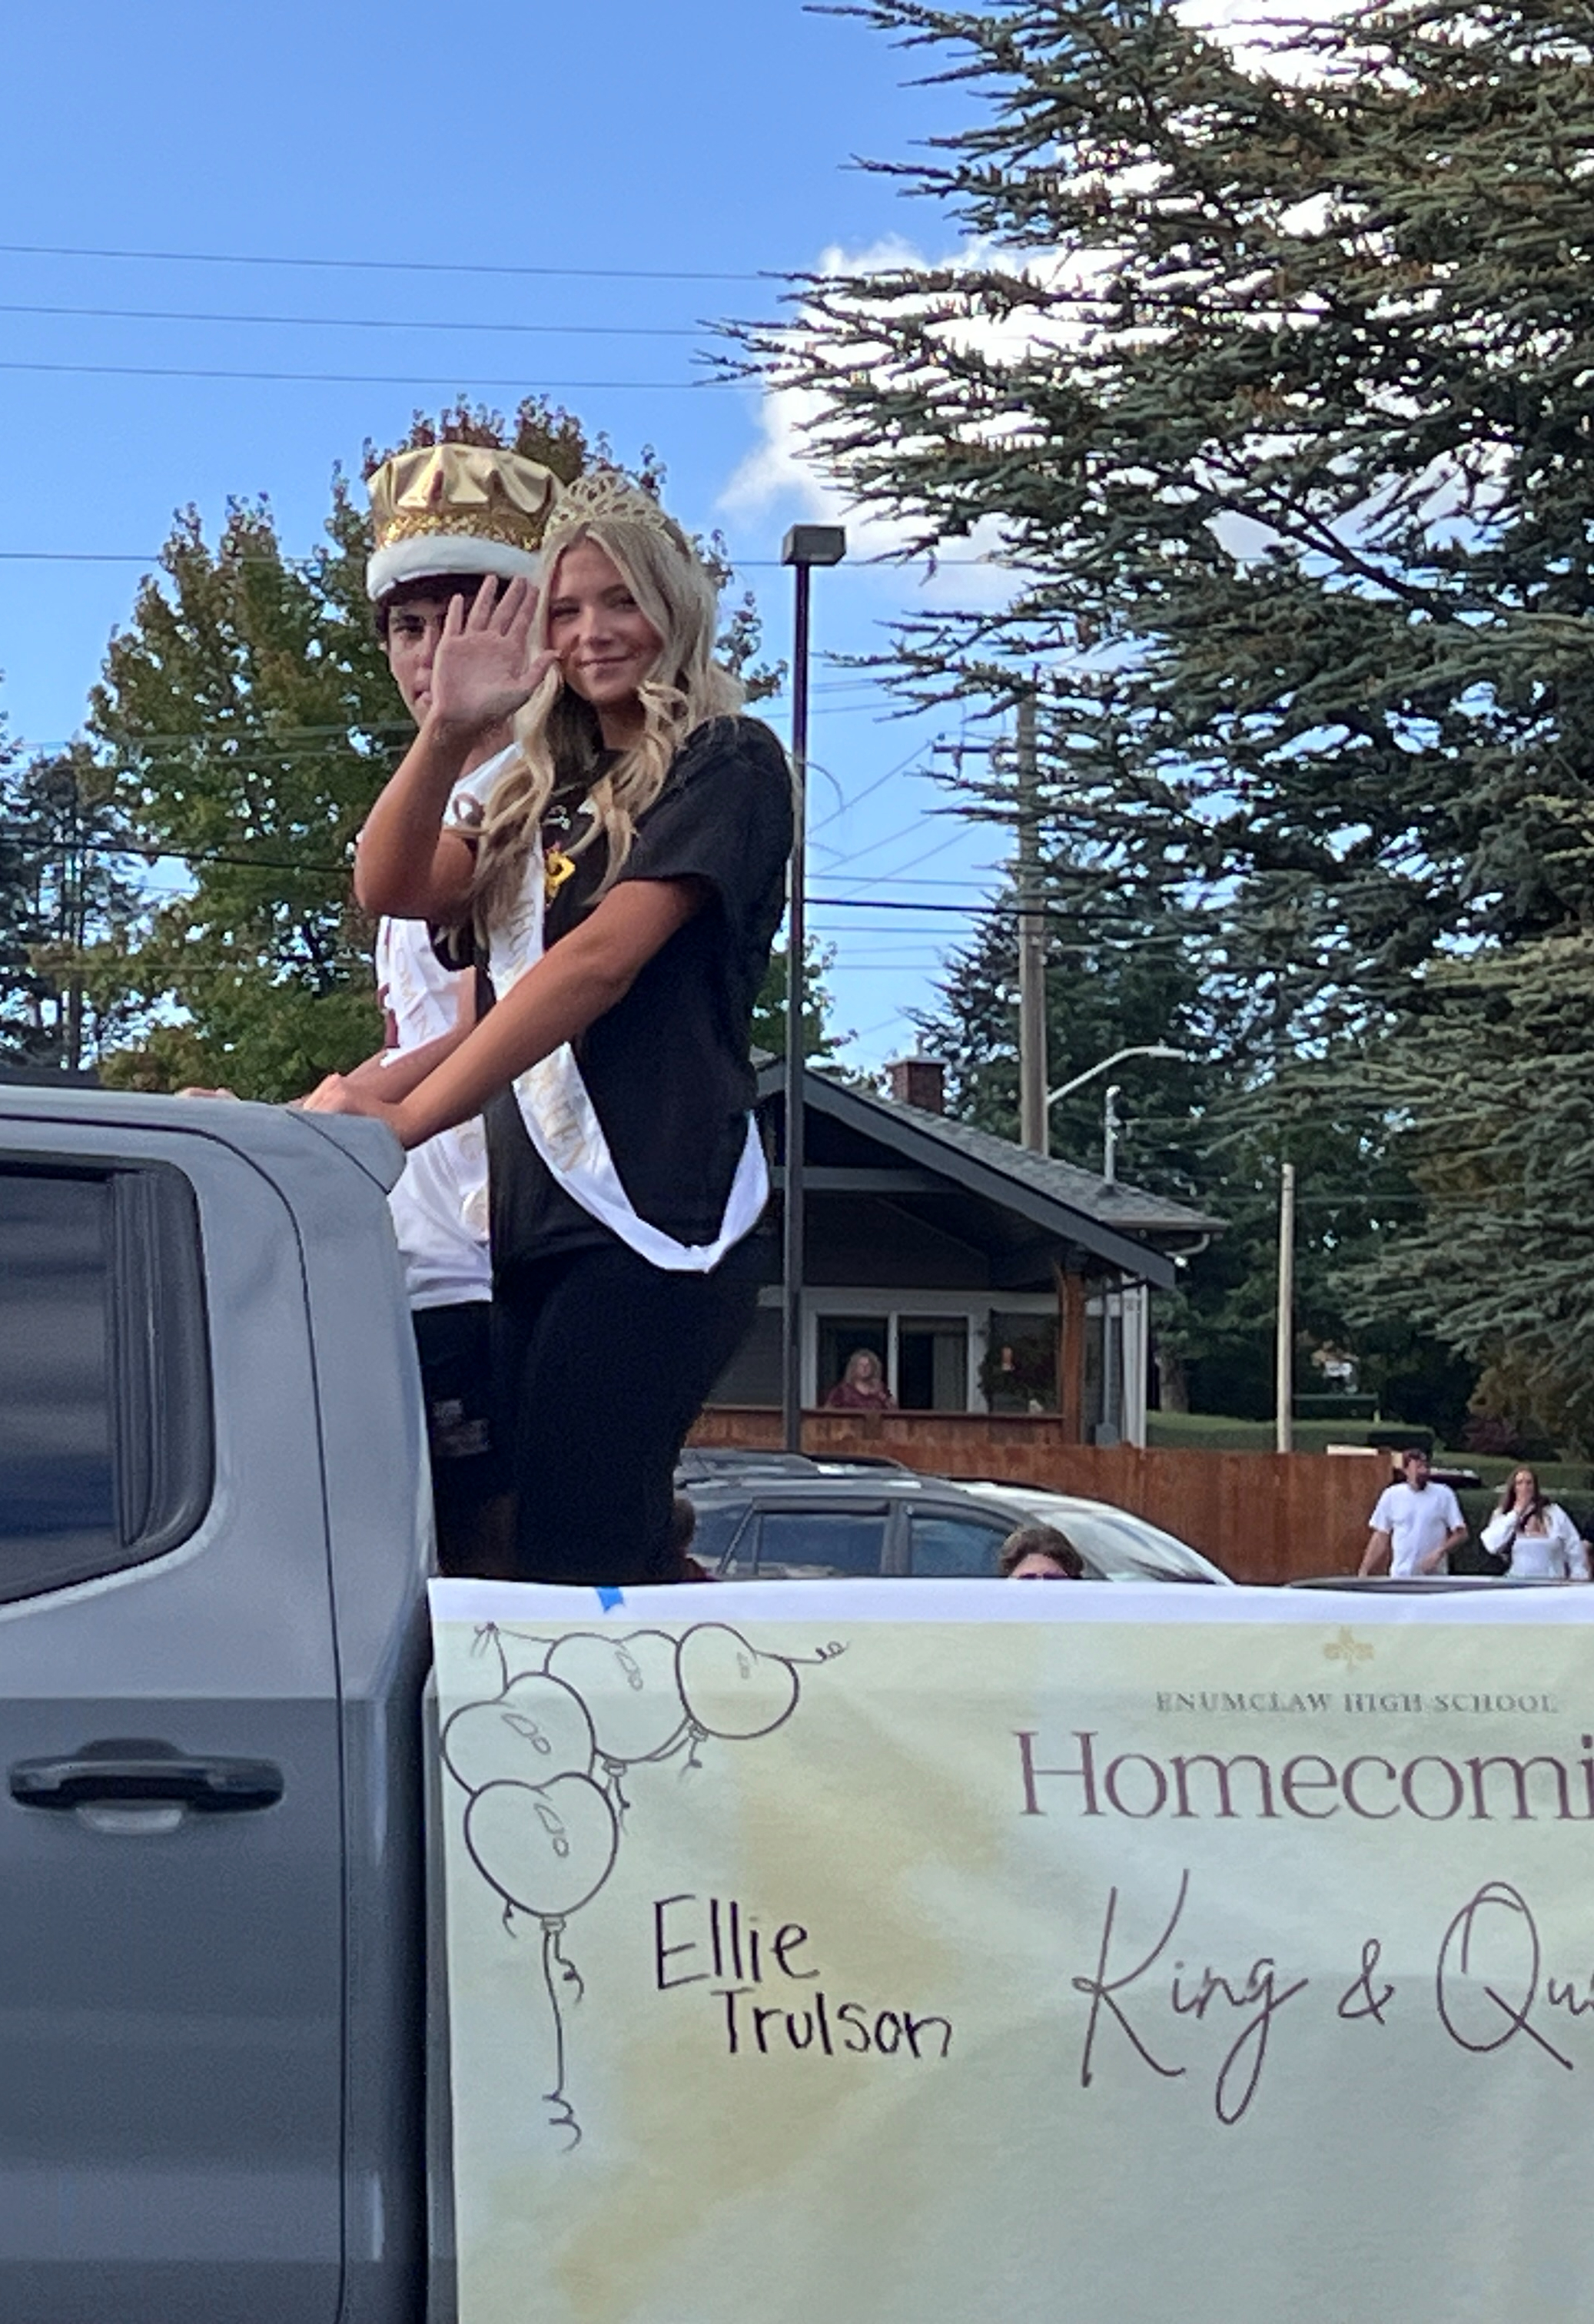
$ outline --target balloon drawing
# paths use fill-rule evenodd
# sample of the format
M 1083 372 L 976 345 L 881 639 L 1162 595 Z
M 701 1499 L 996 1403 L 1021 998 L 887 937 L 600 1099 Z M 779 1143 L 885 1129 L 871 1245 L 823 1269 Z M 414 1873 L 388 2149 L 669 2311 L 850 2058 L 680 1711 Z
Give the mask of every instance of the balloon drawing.
M 513 1936 L 517 1914 L 540 1924 L 541 1968 L 553 2024 L 555 2079 L 544 2095 L 551 2123 L 579 2144 L 583 2131 L 567 2097 L 564 1993 L 578 2003 L 585 1987 L 562 1943 L 568 1921 L 598 1896 L 614 1868 L 628 1806 L 620 1781 L 624 1769 L 687 1753 L 682 1772 L 699 1766 L 698 1747 L 710 1738 L 740 1743 L 768 1736 L 792 1716 L 799 1700 L 798 1662 L 822 1664 L 843 1650 L 838 1643 L 797 1658 L 765 1653 L 728 1625 L 706 1622 L 676 1636 L 659 1629 L 537 1636 L 483 1625 L 472 1651 L 497 1665 L 498 1691 L 452 1711 L 439 1738 L 445 1766 L 465 1793 L 464 1839 L 469 1858 L 500 1901 L 504 1927 Z
M 796 1669 L 790 1659 L 760 1652 L 733 1628 L 718 1623 L 700 1625 L 686 1633 L 677 1648 L 676 1665 L 679 1694 L 699 1735 L 737 1740 L 752 1739 L 770 1733 L 793 1714 L 800 1690 Z
M 570 1987 L 577 2001 L 584 1991 L 578 1973 L 563 1951 L 562 1938 L 567 1917 L 590 1900 L 607 1879 L 617 1852 L 619 1834 L 614 1811 L 604 1790 L 585 1774 L 564 1774 L 539 1786 L 511 1780 L 491 1781 L 469 1798 L 465 1819 L 465 1843 L 473 1861 L 505 1903 L 506 1925 L 514 1910 L 537 1917 L 542 1928 L 541 1967 L 554 2031 L 554 2077 L 546 2097 L 551 2123 L 572 2133 L 571 2144 L 579 2143 L 581 2128 L 566 2095 L 565 2030 L 559 1987 Z
M 591 1719 L 578 1692 L 546 1674 L 533 1674 L 516 1678 L 496 1702 L 467 1704 L 453 1713 L 441 1732 L 441 1749 L 446 1766 L 469 1793 L 502 1776 L 538 1785 L 561 1775 L 589 1775 L 597 1750 Z
M 688 1719 L 677 1678 L 677 1640 L 662 1632 L 644 1630 L 622 1637 L 580 1633 L 561 1639 L 550 1651 L 546 1666 L 549 1676 L 569 1686 L 591 1709 L 597 1749 L 612 1778 L 619 1805 L 619 1771 L 625 1766 L 666 1757 L 680 1744 Z

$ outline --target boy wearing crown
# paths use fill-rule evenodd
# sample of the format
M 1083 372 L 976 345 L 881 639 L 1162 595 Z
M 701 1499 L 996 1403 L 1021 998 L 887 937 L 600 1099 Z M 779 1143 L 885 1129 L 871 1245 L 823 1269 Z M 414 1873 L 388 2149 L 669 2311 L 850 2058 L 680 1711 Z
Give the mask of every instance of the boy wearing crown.
M 493 1441 L 486 1152 L 480 1120 L 471 1119 L 412 1151 L 389 1199 L 409 1289 L 423 1382 L 441 1570 L 457 1573 L 497 1571 L 502 1561 L 495 1545 L 507 1522 L 507 1468 Z M 453 600 L 473 600 L 484 578 L 536 581 L 543 528 L 560 488 L 549 470 L 511 451 L 456 443 L 395 454 L 369 478 L 374 539 L 366 585 L 394 681 L 418 728 L 429 708 L 433 659 Z M 355 1078 L 396 1098 L 467 1034 L 476 1019 L 476 973 L 447 969 L 437 956 L 426 921 L 383 916 L 379 922 L 374 959 L 388 1039 Z M 515 747 L 507 722 L 481 735 L 468 754 L 449 803 L 449 822 L 473 825 Z
M 689 538 L 650 495 L 613 472 L 592 471 L 569 486 L 548 521 L 541 594 L 520 578 L 450 611 L 417 742 L 372 810 L 360 852 L 355 890 L 370 908 L 467 926 L 497 995 L 493 1010 L 395 1102 L 333 1076 L 309 1101 L 315 1109 L 373 1114 L 413 1150 L 461 1121 L 484 1116 L 492 1159 L 494 1305 L 506 1337 L 517 1507 L 512 1572 L 516 1578 L 607 1587 L 679 1578 L 670 1536 L 675 1465 L 690 1424 L 755 1321 L 763 1265 L 755 1233 L 769 1189 L 750 1056 L 751 1016 L 784 905 L 793 823 L 789 768 L 776 736 L 739 712 L 741 687 L 716 659 L 717 587 Z M 503 719 L 513 718 L 518 751 L 494 786 L 474 841 L 447 819 L 466 760 Z

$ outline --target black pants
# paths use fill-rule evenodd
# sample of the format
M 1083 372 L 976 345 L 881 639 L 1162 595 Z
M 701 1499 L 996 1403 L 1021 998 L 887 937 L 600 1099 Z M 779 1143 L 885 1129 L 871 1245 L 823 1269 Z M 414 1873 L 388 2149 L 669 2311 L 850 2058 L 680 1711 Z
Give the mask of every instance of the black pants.
M 425 1401 L 439 1570 L 447 1574 L 484 1572 L 483 1536 L 484 1512 L 509 1489 L 509 1465 L 494 1441 L 491 1307 L 485 1300 L 415 1310 L 412 1316 Z
M 710 1276 L 657 1269 L 616 1240 L 507 1272 L 493 1303 L 505 1336 L 502 1375 L 509 1405 L 503 1424 L 518 1497 L 514 1573 L 522 1580 L 602 1585 L 638 1584 L 672 1578 L 669 1536 L 674 1471 L 685 1437 L 708 1392 L 751 1327 L 757 1301 L 757 1267 L 747 1243 L 737 1246 Z

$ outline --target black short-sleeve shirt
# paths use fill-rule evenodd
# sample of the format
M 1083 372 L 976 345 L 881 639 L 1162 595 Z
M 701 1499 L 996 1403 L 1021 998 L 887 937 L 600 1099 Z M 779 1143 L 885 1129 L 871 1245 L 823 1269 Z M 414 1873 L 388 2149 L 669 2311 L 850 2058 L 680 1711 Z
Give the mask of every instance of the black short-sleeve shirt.
M 683 1243 L 702 1244 L 717 1238 L 756 1090 L 750 1058 L 751 1013 L 783 910 L 793 825 L 791 783 L 784 750 L 766 725 L 746 717 L 723 717 L 696 729 L 681 747 L 661 794 L 641 817 L 620 881 L 700 881 L 710 898 L 641 970 L 628 992 L 582 1035 L 574 1050 L 627 1196 L 640 1217 Z M 519 1267 L 573 1249 L 612 1241 L 612 1234 L 567 1194 L 530 1143 L 512 1089 L 502 1090 L 487 1105 L 493 1265 L 508 1285 Z M 601 843 L 576 856 L 576 873 L 557 890 L 548 908 L 545 940 L 551 946 L 585 917 L 605 872 Z

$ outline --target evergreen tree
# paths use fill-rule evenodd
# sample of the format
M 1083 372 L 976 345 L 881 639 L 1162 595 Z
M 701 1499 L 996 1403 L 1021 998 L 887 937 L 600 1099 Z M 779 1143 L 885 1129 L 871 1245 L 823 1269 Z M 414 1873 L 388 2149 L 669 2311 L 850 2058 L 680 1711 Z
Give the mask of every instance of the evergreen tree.
M 1594 659 L 1588 651 L 1594 528 L 1594 301 L 1586 187 L 1594 133 L 1594 25 L 1567 0 L 1400 0 L 1276 31 L 1272 55 L 1233 49 L 1158 0 L 998 0 L 980 9 L 868 0 L 850 12 L 919 53 L 947 94 L 949 125 L 921 161 L 884 165 L 954 218 L 968 239 L 957 263 L 800 281 L 791 323 L 743 328 L 744 349 L 769 377 L 812 397 L 811 446 L 842 487 L 936 555 L 974 537 L 1011 569 L 1009 604 L 913 618 L 893 638 L 887 674 L 915 700 L 1006 699 L 1038 677 L 1041 814 L 1053 855 L 1114 865 L 1131 890 L 1172 888 L 1230 1081 L 1202 1114 L 1208 1203 L 1249 1187 L 1257 1236 L 1231 1289 L 1267 1348 L 1263 1213 L 1283 1140 L 1329 1207 L 1322 1279 L 1342 1318 L 1349 1262 L 1359 1261 L 1362 1355 L 1454 1408 L 1463 1370 L 1416 1340 L 1405 1286 L 1463 1216 L 1432 1159 L 1431 1006 L 1459 952 L 1497 995 L 1524 979 L 1519 1038 L 1551 1038 L 1541 971 L 1585 926 L 1594 798 Z M 1562 1345 L 1581 1254 L 1568 1238 L 1543 1246 L 1544 1332 Z M 1479 1313 L 1434 1300 L 1423 1314 L 1464 1356 L 1504 1346 Z M 1581 1192 L 1564 1141 L 1562 1192 L 1526 1215 L 1570 1214 Z M 989 776 L 965 786 L 973 812 L 1008 811 Z M 1518 1361 L 1564 1416 L 1543 1356 Z M 1521 1059 L 1529 1084 L 1560 1065 L 1553 1047 Z M 1414 1122 L 1413 1177 L 1391 1134 Z M 1247 1239 L 1231 1233 L 1213 1264 L 1226 1269 Z
M 1359 1022 L 1442 941 L 1480 926 L 1543 933 L 1581 908 L 1594 696 L 1586 639 L 1594 511 L 1594 302 L 1581 159 L 1594 143 L 1594 47 L 1580 7 L 1416 0 L 1277 34 L 1292 70 L 1268 69 L 1184 23 L 1163 0 L 1004 0 L 980 11 L 872 0 L 851 12 L 931 56 L 932 75 L 975 100 L 974 116 L 897 174 L 953 214 L 971 239 L 963 263 L 804 281 L 799 327 L 743 334 L 771 377 L 817 393 L 814 448 L 852 496 L 899 521 L 933 552 L 993 527 L 1016 585 L 1007 611 L 924 615 L 898 630 L 893 674 L 920 697 L 1011 691 L 1019 665 L 1041 666 L 1043 771 L 1051 816 L 1184 871 L 1193 890 L 1231 908 L 1242 885 L 1292 924 L 1302 979 L 1291 1030 L 1319 1030 L 1322 1010 Z M 1219 908 L 1230 964 L 1242 977 L 1268 965 L 1252 916 Z
M 1264 1419 L 1273 1414 L 1276 1266 L 1280 1161 L 1294 1159 L 1298 1177 L 1296 1391 L 1322 1389 L 1313 1351 L 1349 1351 L 1357 1360 L 1359 1388 L 1383 1397 L 1391 1412 L 1452 1435 L 1461 1428 L 1473 1374 L 1407 1319 L 1373 1320 L 1345 1279 L 1352 1260 L 1372 1261 L 1422 1202 L 1399 1153 L 1390 1152 L 1380 1104 L 1367 1090 L 1324 1088 L 1320 1075 L 1286 1059 L 1279 1077 L 1248 1060 L 1248 1011 L 1226 1019 L 1198 980 L 1176 914 L 1129 935 L 1120 911 L 1110 944 L 1060 944 L 1046 969 L 1049 1081 L 1055 1086 L 1124 1046 L 1165 1043 L 1185 1048 L 1189 1062 L 1123 1063 L 1117 1176 L 1122 1180 L 1190 1204 L 1224 1221 L 1223 1231 L 1155 1304 L 1155 1341 L 1164 1406 Z M 922 1047 L 947 1062 L 949 1110 L 1000 1136 L 1018 1136 L 1017 908 L 1005 899 L 948 963 L 938 1006 L 916 1017 Z M 1103 1076 L 1052 1108 L 1052 1152 L 1093 1171 L 1101 1167 Z M 1064 884 L 1050 890 L 1053 925 L 1076 940 L 1082 921 Z
M 834 1065 L 836 1050 L 852 1036 L 834 1029 L 833 1019 L 834 1001 L 823 980 L 834 959 L 834 950 L 809 937 L 806 946 L 803 987 L 803 1054 L 806 1063 L 815 1066 Z M 783 939 L 774 945 L 752 1013 L 751 1039 L 753 1048 L 768 1056 L 782 1058 L 787 1055 L 788 946 Z
M 1440 964 L 1424 979 L 1424 1009 L 1373 1063 L 1374 1086 L 1405 1122 L 1399 1141 L 1413 1176 L 1428 1196 L 1427 1216 L 1354 1280 L 1363 1314 L 1381 1319 L 1401 1310 L 1470 1356 L 1484 1370 L 1476 1397 L 1479 1448 L 1508 1451 L 1554 1443 L 1594 1455 L 1594 936 L 1580 929 L 1514 948 L 1485 950 Z
M 80 743 L 59 753 L 21 762 L 14 752 L 0 759 L 0 1047 L 16 1061 L 78 1071 L 136 1025 L 139 1013 L 117 973 L 106 973 L 106 962 L 117 954 L 139 913 L 143 894 L 142 868 L 131 861 L 132 835 L 112 796 L 113 784 Z

